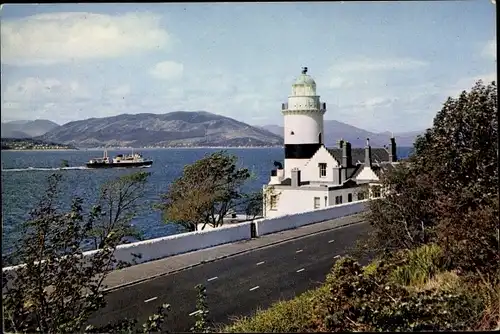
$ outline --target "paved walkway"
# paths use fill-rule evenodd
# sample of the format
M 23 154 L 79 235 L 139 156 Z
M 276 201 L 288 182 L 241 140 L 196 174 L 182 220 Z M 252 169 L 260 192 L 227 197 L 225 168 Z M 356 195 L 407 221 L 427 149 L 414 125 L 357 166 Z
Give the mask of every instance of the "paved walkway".
M 270 246 L 274 244 L 279 243 L 347 225 L 363 221 L 362 213 L 353 215 L 324 222 L 304 226 L 296 229 L 279 232 L 267 235 L 257 238 L 218 246 L 173 256 L 162 259 L 144 263 L 111 272 L 106 278 L 104 283 L 108 289 L 115 289 L 136 283 L 159 276 L 182 270 L 205 263 L 257 249 Z

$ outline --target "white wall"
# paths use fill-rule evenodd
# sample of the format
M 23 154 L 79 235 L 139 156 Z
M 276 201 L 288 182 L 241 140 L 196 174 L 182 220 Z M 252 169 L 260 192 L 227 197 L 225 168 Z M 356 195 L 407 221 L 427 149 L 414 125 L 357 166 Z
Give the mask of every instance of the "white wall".
M 254 221 L 256 225 L 257 236 L 260 236 L 285 230 L 296 228 L 302 226 L 351 215 L 367 210 L 368 204 L 367 206 L 368 200 L 361 201 L 344 204 L 319 210 L 314 210 L 297 214 L 277 216 L 272 218 L 266 218 Z
M 299 144 L 318 143 L 320 132 L 324 141 L 323 120 L 323 113 L 318 110 L 306 113 L 290 114 L 286 114 L 284 117 L 284 144 Z M 291 134 L 292 130 L 294 134 Z
M 324 197 L 329 195 L 326 186 L 324 190 L 304 190 L 304 186 L 298 189 L 289 189 L 279 188 L 275 187 L 274 192 L 277 196 L 277 203 L 276 210 L 271 210 L 268 203 L 265 218 L 280 216 L 286 214 L 300 213 L 305 211 L 314 210 L 314 197 L 320 197 L 320 208 L 325 208 L 325 201 Z M 328 204 L 328 197 L 327 202 Z
M 304 166 L 301 170 L 301 179 L 304 181 L 316 181 L 333 182 L 333 168 L 339 166 L 339 164 L 332 156 L 323 145 Z M 320 177 L 318 163 L 327 163 L 326 173 L 326 177 Z
M 284 162 L 284 178 L 291 178 L 291 173 L 292 169 L 297 168 L 301 170 L 301 172 L 304 166 L 309 160 L 310 159 L 285 159 Z M 301 180 L 304 180 L 302 176 L 301 174 Z
M 251 222 L 243 222 L 245 223 L 232 224 L 214 229 L 183 233 L 175 235 L 132 243 L 118 246 L 114 254 L 117 260 L 137 264 L 193 251 L 242 240 L 251 239 Z M 2 268 L 2 274 L 14 273 L 19 266 L 6 267 Z M 83 253 L 87 259 L 98 251 L 94 250 Z M 133 254 L 140 254 L 140 258 L 136 258 Z

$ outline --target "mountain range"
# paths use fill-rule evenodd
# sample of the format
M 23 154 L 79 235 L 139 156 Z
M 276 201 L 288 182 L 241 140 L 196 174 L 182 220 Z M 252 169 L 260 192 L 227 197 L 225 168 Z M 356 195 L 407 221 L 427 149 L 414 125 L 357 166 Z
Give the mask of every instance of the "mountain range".
M 333 120 L 324 120 L 324 140 L 325 146 L 330 147 L 338 146 L 337 145 L 338 140 L 343 139 L 350 142 L 353 147 L 364 147 L 366 143 L 366 139 L 370 138 L 370 145 L 374 147 L 382 147 L 389 144 L 389 139 L 392 134 L 388 131 L 380 133 L 376 133 L 361 129 L 339 121 Z M 408 132 L 394 133 L 397 145 L 401 147 L 412 147 L 415 140 L 418 135 L 423 134 L 424 131 L 414 131 Z M 283 137 L 284 131 L 283 126 L 273 124 L 260 127 Z
M 105 146 L 116 147 L 174 147 L 215 146 L 235 147 L 240 146 L 275 146 L 284 144 L 282 137 L 266 130 L 243 123 L 231 118 L 203 111 L 192 112 L 179 111 L 163 114 L 142 113 L 138 114 L 124 114 L 103 118 L 94 118 L 67 123 L 39 137 L 41 140 L 67 144 L 79 147 L 101 147 Z
M 1 138 L 27 138 L 36 137 L 44 134 L 60 126 L 56 123 L 49 120 L 40 119 L 36 120 L 28 121 L 27 120 L 4 122 L 1 123 Z
M 60 125 L 48 120 L 20 121 L 2 123 L 2 138 L 33 138 L 47 142 L 54 142 L 84 148 L 105 147 L 172 147 L 217 146 L 226 147 L 249 146 L 283 146 L 283 127 L 279 125 L 253 126 L 231 118 L 203 111 L 187 112 L 183 110 L 164 114 L 143 113 L 139 114 L 123 114 L 111 117 L 97 118 L 75 121 Z M 325 132 L 325 145 L 329 147 L 337 146 L 337 141 L 341 138 L 350 142 L 353 147 L 363 147 L 366 142 L 366 138 L 370 138 L 371 145 L 375 147 L 381 147 L 389 144 L 390 132 L 375 133 L 352 126 L 348 124 L 333 120 L 325 120 L 324 124 Z M 399 147 L 412 146 L 417 135 L 424 131 L 414 131 L 405 133 L 394 133 Z

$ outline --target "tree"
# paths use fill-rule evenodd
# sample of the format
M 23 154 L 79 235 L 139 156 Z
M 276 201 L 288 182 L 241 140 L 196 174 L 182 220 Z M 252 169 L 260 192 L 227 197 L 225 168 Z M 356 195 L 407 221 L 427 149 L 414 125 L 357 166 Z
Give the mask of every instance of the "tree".
M 369 250 L 377 249 L 381 250 L 406 249 L 411 249 L 427 243 L 433 240 L 434 215 L 431 209 L 435 200 L 432 194 L 432 185 L 427 175 L 416 173 L 412 164 L 402 163 L 393 169 L 391 173 L 382 175 L 381 180 L 385 190 L 385 196 L 377 200 L 368 202 L 370 209 L 365 216 L 374 228 L 372 242 L 366 245 Z
M 458 98 L 448 98 L 436 116 L 432 127 L 416 140 L 414 155 L 381 182 L 392 191 L 383 199 L 370 203 L 371 213 L 367 216 L 375 229 L 373 244 L 404 248 L 412 248 L 424 243 L 435 242 L 441 243 L 450 262 L 465 270 L 482 269 L 495 270 L 498 266 L 497 252 L 499 247 L 497 210 L 498 192 L 498 137 L 497 94 L 495 81 L 486 86 L 479 80 L 469 92 L 462 92 Z M 472 241 L 482 245 L 481 250 L 471 246 Z
M 259 216 L 263 216 L 263 192 L 261 191 L 257 191 L 246 196 L 246 200 L 243 208 L 248 220 L 248 218 L 252 220 Z
M 95 223 L 101 216 L 99 209 L 95 206 L 88 214 L 84 213 L 81 198 L 74 198 L 70 211 L 65 212 L 58 207 L 60 174 L 54 174 L 48 178 L 49 184 L 47 192 L 38 205 L 31 213 L 31 218 L 25 224 L 21 241 L 16 252 L 21 263 L 14 274 L 4 275 L 3 285 L 4 331 L 22 332 L 71 333 L 83 331 L 90 316 L 105 305 L 103 283 L 107 274 L 118 264 L 113 254 L 123 234 L 114 227 L 102 238 L 100 250 L 90 257 L 83 254 L 82 245 L 90 237 Z M 100 332 L 113 332 L 118 329 L 131 331 L 135 322 L 123 321 L 100 329 L 90 327 L 86 330 Z M 159 315 L 155 315 L 145 325 L 145 329 L 153 329 L 159 326 L 165 316 L 163 308 Z
M 99 215 L 93 222 L 91 233 L 94 248 L 98 249 L 103 247 L 104 240 L 112 231 L 117 234 L 120 238 L 129 237 L 134 237 L 141 240 L 141 235 L 130 223 L 142 205 L 137 201 L 143 197 L 150 173 L 141 171 L 119 177 L 119 178 L 107 182 L 101 187 L 99 199 L 96 208 Z
M 252 176 L 247 168 L 240 168 L 236 167 L 237 157 L 228 154 L 224 150 L 206 156 L 191 165 L 187 165 L 183 171 L 183 175 L 173 182 L 167 193 L 161 196 L 164 202 L 160 204 L 165 221 L 182 225 L 189 231 L 197 231 L 199 223 L 203 230 L 207 224 L 213 227 L 221 226 L 227 213 L 241 206 L 243 201 L 248 198 L 241 190 L 241 186 Z

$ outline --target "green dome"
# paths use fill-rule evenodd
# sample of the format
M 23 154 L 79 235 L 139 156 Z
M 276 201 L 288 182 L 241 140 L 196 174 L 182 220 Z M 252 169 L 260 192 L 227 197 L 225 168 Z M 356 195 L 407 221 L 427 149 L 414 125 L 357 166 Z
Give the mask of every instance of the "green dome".
M 304 67 L 302 71 L 302 73 L 296 80 L 294 84 L 295 85 L 301 85 L 316 86 L 316 84 L 313 78 L 307 74 L 307 67 Z

